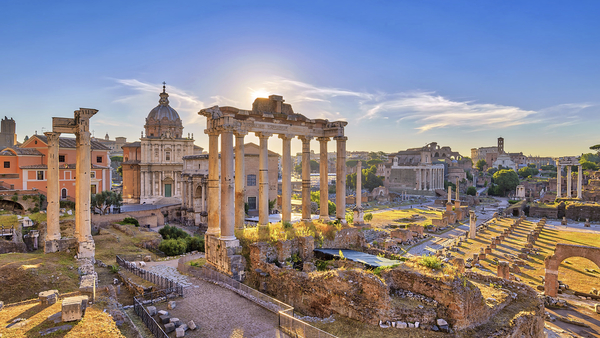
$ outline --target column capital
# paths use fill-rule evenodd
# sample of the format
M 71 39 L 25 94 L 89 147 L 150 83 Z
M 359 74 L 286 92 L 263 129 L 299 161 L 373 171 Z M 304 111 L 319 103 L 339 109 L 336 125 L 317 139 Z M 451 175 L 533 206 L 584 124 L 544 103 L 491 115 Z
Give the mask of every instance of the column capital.
M 333 140 L 339 141 L 337 142 L 344 141 L 345 141 L 349 138 L 345 136 L 337 136 L 333 138 L 335 139 Z
M 237 137 L 244 137 L 249 134 L 248 133 L 246 130 L 234 130 L 234 136 Z
M 53 143 L 58 141 L 61 134 L 62 133 L 56 132 L 46 132 L 43 134 L 47 137 L 48 141 L 48 145 L 50 145 L 50 143 Z
M 273 135 L 273 133 L 261 132 L 255 132 L 255 136 L 259 138 L 259 139 L 263 139 L 263 138 L 267 139 Z
M 96 109 L 85 108 L 81 108 L 78 110 L 74 111 L 74 115 L 76 120 L 84 119 L 88 119 L 90 118 L 98 112 L 98 110 Z
M 330 141 L 330 137 L 317 137 L 316 139 L 320 142 L 326 142 Z
M 312 136 L 308 136 L 300 135 L 302 136 L 298 136 L 298 139 L 302 141 L 303 143 L 307 143 L 311 141 L 313 137 Z
M 220 131 L 215 128 L 208 128 L 204 130 L 204 133 L 210 136 L 218 136 L 220 135 Z
M 278 138 L 282 139 L 283 140 L 290 140 L 295 137 L 294 136 L 293 134 L 278 134 Z

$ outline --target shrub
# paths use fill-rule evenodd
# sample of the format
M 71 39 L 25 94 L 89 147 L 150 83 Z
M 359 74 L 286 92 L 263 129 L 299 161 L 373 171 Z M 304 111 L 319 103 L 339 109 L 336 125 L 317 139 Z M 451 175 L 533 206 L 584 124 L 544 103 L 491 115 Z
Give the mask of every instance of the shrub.
M 373 218 L 373 214 L 372 213 L 368 213 L 364 215 L 364 219 L 366 222 L 370 222 Z
M 283 228 L 286 229 L 292 229 L 293 227 L 292 223 L 287 221 L 283 221 L 285 222 L 282 222 Z
M 19 197 L 18 198 L 18 194 L 16 192 L 11 198 L 11 199 L 13 202 L 17 202 Z
M 159 233 L 165 240 L 170 239 L 175 239 L 184 238 L 184 239 L 190 236 L 190 235 L 183 230 L 174 226 L 165 225 L 162 229 L 159 230 Z
M 330 262 L 328 261 L 320 260 L 316 260 L 315 265 L 317 269 L 317 271 L 326 271 L 328 266 L 330 265 Z
M 475 196 L 477 193 L 477 189 L 475 187 L 471 186 L 467 188 L 466 194 L 468 195 Z
M 353 216 L 351 213 L 347 213 L 345 216 L 346 221 L 348 224 L 352 224 L 354 223 Z
M 59 202 L 60 208 L 64 208 L 75 209 L 75 202 L 74 202 L 67 200 L 62 200 Z
M 110 265 L 108 266 L 110 270 L 112 273 L 116 273 L 120 270 L 120 266 L 116 265 Z
M 442 265 L 442 261 L 437 257 L 433 256 L 421 256 L 421 257 L 418 261 L 419 265 L 433 269 L 440 269 Z
M 381 277 L 381 273 L 382 271 L 392 269 L 398 266 L 400 264 L 394 264 L 396 265 L 386 266 L 382 266 L 378 267 L 373 270 L 373 273 L 378 276 Z
M 120 223 L 127 224 L 131 224 L 137 226 L 135 227 L 139 227 L 139 223 L 138 220 L 132 217 L 127 217 Z
M 204 238 L 198 236 L 194 236 L 192 237 L 187 237 L 186 240 L 187 244 L 187 248 L 186 251 L 188 252 L 195 251 L 204 252 L 205 250 L 205 242 Z
M 159 250 L 163 252 L 168 256 L 180 255 L 186 252 L 187 246 L 186 240 L 182 238 L 176 239 L 167 239 L 162 241 L 159 246 Z

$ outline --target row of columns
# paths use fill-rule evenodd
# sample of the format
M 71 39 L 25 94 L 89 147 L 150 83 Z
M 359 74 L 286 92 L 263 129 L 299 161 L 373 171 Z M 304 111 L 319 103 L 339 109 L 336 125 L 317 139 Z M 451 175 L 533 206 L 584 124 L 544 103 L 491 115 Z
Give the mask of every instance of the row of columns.
M 208 227 L 207 234 L 219 236 L 225 240 L 235 240 L 234 229 L 243 226 L 245 217 L 244 202 L 245 190 L 244 139 L 247 133 L 226 124 L 216 128 L 212 128 L 205 131 L 209 137 L 208 213 Z M 269 224 L 268 140 L 272 133 L 256 132 L 259 142 L 259 194 L 258 199 L 259 225 Z M 295 136 L 288 134 L 279 134 L 282 144 L 282 222 L 291 222 L 291 173 L 292 169 L 291 152 L 291 139 Z M 336 217 L 341 220 L 345 220 L 345 181 L 346 143 L 347 137 L 334 137 L 337 142 Z M 310 136 L 297 136 L 302 142 L 302 220 L 311 220 L 310 181 Z M 330 137 L 319 137 L 321 157 L 320 164 L 320 193 L 321 199 L 320 210 L 320 217 L 328 219 L 328 200 L 329 193 L 327 177 L 327 143 Z M 219 183 L 219 160 L 218 149 L 219 135 L 221 143 L 221 170 Z M 233 138 L 235 134 L 235 169 L 234 164 Z M 219 191 L 222 199 L 219 204 Z
M 444 173 L 444 168 L 435 168 L 431 167 L 429 168 L 416 168 L 417 186 L 417 190 L 427 190 L 444 189 L 444 179 L 443 181 Z
M 560 165 L 557 161 L 557 198 L 562 198 L 562 167 L 566 165 Z M 571 165 L 567 165 L 567 187 L 566 198 L 572 198 L 572 170 Z M 577 165 L 578 169 L 578 176 L 577 197 L 578 199 L 582 199 L 582 165 Z
M 164 182 L 165 176 L 163 171 L 141 171 L 141 182 L 143 183 L 141 187 L 141 195 L 142 199 L 153 197 L 164 196 Z M 179 177 L 181 176 L 181 172 L 175 171 L 173 173 L 173 183 L 171 189 L 171 197 L 179 195 L 180 191 L 178 186 L 180 182 Z

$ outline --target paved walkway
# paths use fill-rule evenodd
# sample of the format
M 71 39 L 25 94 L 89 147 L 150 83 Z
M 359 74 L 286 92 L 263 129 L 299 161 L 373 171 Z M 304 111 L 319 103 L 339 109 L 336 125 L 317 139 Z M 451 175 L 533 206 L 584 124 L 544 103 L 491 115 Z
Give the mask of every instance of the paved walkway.
M 186 296 L 176 301 L 177 307 L 169 311 L 172 317 L 176 317 L 185 322 L 193 319 L 200 329 L 186 332 L 186 337 L 215 337 L 240 338 L 244 337 L 253 338 L 280 338 L 289 337 L 279 332 L 277 315 L 267 310 L 229 290 L 214 284 L 180 274 L 177 268 L 178 259 L 173 260 L 147 263 L 147 269 L 162 276 L 174 279 L 186 287 Z M 166 304 L 162 304 L 157 308 L 166 310 Z

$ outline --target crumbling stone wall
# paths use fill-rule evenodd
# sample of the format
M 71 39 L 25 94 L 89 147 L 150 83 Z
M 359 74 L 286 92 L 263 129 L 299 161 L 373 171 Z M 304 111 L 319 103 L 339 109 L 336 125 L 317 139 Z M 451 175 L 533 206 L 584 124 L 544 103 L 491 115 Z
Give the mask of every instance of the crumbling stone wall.
M 347 229 L 343 229 L 337 232 L 333 240 L 324 239 L 322 248 L 339 249 L 352 249 L 361 248 L 367 245 L 365 240 L 364 233 L 357 228 L 349 228 Z
M 531 217 L 540 218 L 547 217 L 545 218 L 557 219 L 558 217 L 558 209 L 556 208 L 549 208 L 533 206 L 530 206 L 529 211 L 529 216 Z
M 326 272 L 316 272 L 308 273 L 286 268 L 279 268 L 273 264 L 262 263 L 255 265 L 249 275 L 248 281 L 257 285 L 258 289 L 293 306 L 301 312 L 311 316 L 327 317 L 335 313 L 370 324 L 377 324 L 380 319 L 389 317 L 390 305 L 389 289 L 385 283 L 372 273 L 364 270 L 334 270 Z M 259 269 L 260 273 L 255 270 Z
M 589 218 L 591 222 L 592 221 L 600 221 L 600 205 L 592 204 L 582 204 L 576 203 L 578 204 L 570 204 L 566 206 L 565 215 L 568 219 L 577 220 L 581 221 Z
M 460 330 L 481 325 L 489 319 L 490 315 L 486 308 L 482 295 L 478 288 L 473 285 L 468 281 L 464 281 L 459 278 L 455 278 L 447 280 L 424 275 L 418 272 L 402 269 L 393 269 L 384 271 L 381 275 L 391 290 L 400 289 L 409 290 L 426 296 L 432 298 L 444 307 L 438 309 L 438 316 L 445 318 L 456 330 Z M 448 309 L 443 314 L 443 308 Z

